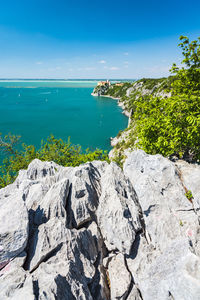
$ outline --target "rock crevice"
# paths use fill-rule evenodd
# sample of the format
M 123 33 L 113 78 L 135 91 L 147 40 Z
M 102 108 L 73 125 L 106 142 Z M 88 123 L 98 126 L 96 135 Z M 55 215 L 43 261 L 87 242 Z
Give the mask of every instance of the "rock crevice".
M 14 183 L 0 191 L 0 299 L 38 299 L 123 300 L 196 300 L 200 294 L 200 229 L 199 225 L 200 197 L 200 166 L 178 161 L 174 163 L 159 155 L 148 155 L 140 149 L 129 154 L 122 171 L 116 164 L 96 161 L 73 168 L 61 167 L 52 162 L 32 161 L 27 170 L 22 170 Z M 186 195 L 186 189 L 192 193 L 192 203 Z

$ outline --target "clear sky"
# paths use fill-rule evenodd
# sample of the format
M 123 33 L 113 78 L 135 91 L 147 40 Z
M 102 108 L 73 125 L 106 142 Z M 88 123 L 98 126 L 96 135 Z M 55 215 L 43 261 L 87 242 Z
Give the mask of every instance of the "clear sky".
M 168 71 L 173 62 L 180 63 L 181 53 L 177 46 L 179 35 L 186 35 L 192 40 L 200 36 L 200 0 L 169 0 L 165 1 L 159 0 L 125 0 L 121 1 L 117 0 L 38 0 L 0 0 L 0 78 L 128 78 L 157 77 L 169 75 Z

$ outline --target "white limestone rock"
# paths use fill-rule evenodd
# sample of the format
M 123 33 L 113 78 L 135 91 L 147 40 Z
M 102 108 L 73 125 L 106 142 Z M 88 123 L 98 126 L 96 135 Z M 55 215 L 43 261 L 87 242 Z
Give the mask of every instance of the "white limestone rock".
M 200 203 L 200 165 L 195 164 L 191 164 L 181 160 L 180 160 L 175 163 L 180 173 L 180 176 L 186 188 L 192 193 L 193 199 L 192 199 L 194 207 L 197 211 L 197 212 L 200 216 L 200 209 L 199 211 Z
M 81 226 L 86 223 L 95 219 L 95 212 L 98 206 L 98 199 L 100 192 L 100 173 L 97 168 L 93 166 L 94 165 L 90 163 L 74 168 L 74 169 L 70 176 L 71 189 L 68 201 L 68 205 L 69 219 L 68 226 L 77 228 Z
M 51 299 L 107 300 L 111 299 L 144 300 L 189 300 L 198 299 L 200 292 L 200 227 L 199 222 L 200 166 L 180 161 L 174 163 L 159 155 L 152 156 L 138 150 L 128 154 L 124 167 L 124 173 L 116 164 L 97 161 L 73 168 L 65 168 L 50 162 L 33 161 L 26 170 L 21 171 L 15 182 L 0 191 L 0 256 L 1 260 L 0 281 L 0 299 L 38 299 L 42 300 Z M 186 197 L 186 190 L 192 190 L 192 200 Z
M 200 258 L 191 252 L 188 246 L 188 241 L 183 239 L 178 239 L 171 244 L 161 255 L 158 255 L 140 276 L 138 284 L 142 295 L 143 299 L 148 300 L 155 299 L 162 300 L 167 300 L 171 298 L 174 299 L 180 300 L 180 299 L 184 300 L 188 299 L 189 300 L 198 299 L 200 292 Z M 131 271 L 134 264 L 133 260 L 131 264 L 129 260 L 128 264 Z M 141 256 L 141 253 L 137 254 Z
M 104 259 L 107 255 L 107 250 L 104 243 L 103 238 L 99 229 L 96 223 L 92 222 L 88 227 L 88 229 L 91 233 L 96 245 L 97 251 L 98 251 L 97 258 L 98 265 L 97 266 L 95 275 L 93 280 L 91 284 L 90 285 L 90 290 L 93 297 L 93 299 L 98 300 L 104 299 L 105 300 L 109 300 L 110 298 L 110 290 L 108 285 L 107 274 L 106 275 L 107 265 L 105 268 L 104 263 Z
M 171 240 L 175 239 L 178 236 L 182 235 L 182 229 L 180 225 L 183 221 L 181 218 L 183 211 L 193 210 L 193 204 L 186 198 L 185 193 L 184 185 L 181 180 L 177 169 L 173 163 L 160 155 L 147 155 L 142 149 L 131 153 L 126 160 L 124 166 L 124 173 L 130 180 L 138 196 L 139 202 L 142 208 L 145 222 L 146 230 L 154 246 L 159 246 L 161 250 L 165 248 Z M 194 220 L 192 217 L 192 223 Z
M 134 285 L 129 294 L 127 300 L 143 300 L 145 299 L 141 297 L 141 293 L 135 285 Z
M 26 252 L 23 251 L 23 252 L 18 255 L 12 260 L 2 269 L 0 271 L 0 298 L 1 300 L 8 299 L 23 299 L 23 297 L 21 298 L 16 296 L 17 292 L 18 294 L 18 289 L 24 286 L 24 283 L 29 275 L 26 271 L 22 268 L 26 258 Z M 29 297 L 31 298 L 29 299 L 35 299 L 33 298 Z
M 125 162 L 124 167 L 124 172 L 130 179 L 137 193 L 139 202 L 143 210 L 145 231 L 145 236 L 139 235 L 136 238 L 132 253 L 127 259 L 128 266 L 133 276 L 134 280 L 138 285 L 144 300 L 156 299 L 160 300 L 175 299 L 175 300 L 198 299 L 200 282 L 199 279 L 199 243 L 200 231 L 198 214 L 194 205 L 185 195 L 188 182 L 180 175 L 180 171 L 174 163 L 159 155 L 148 155 L 144 152 L 140 150 L 131 153 Z M 189 168 L 196 170 L 195 166 L 190 165 Z M 198 188 L 192 190 L 197 193 Z M 186 170 L 181 169 L 185 175 Z M 192 267 L 188 269 L 189 264 Z
M 34 222 L 35 224 L 39 225 L 55 217 L 64 220 L 64 222 L 67 222 L 66 210 L 67 200 L 69 193 L 70 187 L 70 183 L 68 179 L 63 179 L 58 182 L 52 185 L 51 187 L 45 195 L 40 204 L 37 208 L 35 213 Z
M 110 283 L 111 291 L 111 299 L 114 300 L 122 300 L 126 299 L 128 294 L 131 283 L 131 275 L 127 269 L 125 264 L 125 260 L 124 256 L 120 253 L 119 254 L 111 258 L 111 260 L 108 265 L 108 274 Z
M 27 175 L 27 179 L 34 180 L 38 180 L 47 177 L 54 176 L 62 167 L 53 162 L 43 162 L 38 159 L 34 159 L 29 165 L 26 173 Z
M 129 254 L 137 232 L 141 230 L 140 215 L 140 207 L 135 193 L 129 181 L 125 177 L 123 173 L 119 167 L 115 164 L 111 163 L 107 168 L 104 175 L 101 180 L 102 192 L 99 201 L 99 206 L 97 212 L 97 221 L 104 239 L 106 245 L 109 250 L 114 250 L 118 249 L 120 252 Z
M 0 268 L 11 259 L 16 256 L 25 249 L 28 239 L 28 224 L 29 226 L 27 209 L 23 200 L 22 195 L 17 189 L 11 190 L 11 193 L 9 193 L 9 188 L 0 190 Z

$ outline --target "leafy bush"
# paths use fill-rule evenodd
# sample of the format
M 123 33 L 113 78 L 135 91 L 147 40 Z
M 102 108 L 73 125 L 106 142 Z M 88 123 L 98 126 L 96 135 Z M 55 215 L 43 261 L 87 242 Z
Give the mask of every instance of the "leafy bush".
M 152 90 L 152 89 L 166 81 L 167 81 L 167 78 L 163 77 L 164 78 L 155 78 L 157 79 L 151 78 L 143 78 L 139 80 L 138 81 L 138 82 L 142 82 L 146 90 L 147 89 Z
M 179 94 L 181 95 L 174 95 L 169 98 L 151 97 L 147 96 L 145 100 L 141 97 L 137 100 L 136 109 L 134 113 L 134 119 L 136 126 L 135 133 L 138 137 L 138 141 L 137 145 L 148 153 L 154 154 L 159 153 L 165 156 L 176 155 L 181 158 L 190 156 L 194 161 L 200 159 L 200 97 L 195 95 Z
M 6 158 L 3 160 L 3 164 L 0 168 L 0 188 L 1 188 L 13 182 L 17 175 L 19 170 L 27 168 L 29 164 L 33 159 L 37 158 L 43 161 L 53 161 L 58 164 L 64 166 L 77 166 L 81 164 L 89 161 L 98 160 L 108 160 L 107 152 L 99 149 L 91 152 L 88 148 L 84 153 L 80 146 L 74 145 L 71 144 L 69 138 L 68 141 L 64 141 L 61 139 L 56 139 L 52 134 L 46 141 L 42 141 L 40 149 L 37 150 L 34 145 L 28 145 L 22 144 L 19 150 L 16 146 L 20 137 L 12 135 L 8 135 L 3 138 L 2 139 L 0 135 L 0 149 L 6 154 Z
M 185 67 L 179 68 L 174 64 L 171 71 L 174 75 L 168 78 L 168 81 L 160 79 L 162 85 L 171 91 L 171 97 L 166 98 L 156 97 L 152 94 L 136 97 L 134 94 L 129 101 L 129 109 L 133 110 L 131 127 L 135 129 L 131 131 L 126 141 L 126 145 L 123 145 L 124 148 L 142 148 L 148 153 L 153 154 L 160 153 L 165 156 L 175 155 L 182 158 L 192 161 L 200 161 L 200 38 L 196 41 L 189 42 L 189 38 L 180 36 L 181 43 L 178 45 L 181 47 L 184 58 L 182 62 Z M 145 83 L 149 88 L 153 87 L 157 81 L 147 79 Z
M 185 194 L 185 195 L 189 201 L 192 201 L 193 200 L 193 196 L 191 191 L 189 189 Z
M 132 84 L 131 82 L 124 82 L 123 85 L 119 86 L 115 84 L 112 84 L 106 91 L 105 95 L 107 95 L 118 98 L 120 97 L 121 99 L 121 97 L 126 96 L 126 90 L 133 85 Z

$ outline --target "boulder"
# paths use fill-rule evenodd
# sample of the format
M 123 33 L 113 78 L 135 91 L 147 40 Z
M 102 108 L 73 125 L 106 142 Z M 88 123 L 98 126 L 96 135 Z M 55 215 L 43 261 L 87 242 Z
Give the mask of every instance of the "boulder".
M 92 220 L 95 220 L 95 212 L 98 206 L 98 198 L 100 194 L 100 173 L 96 167 L 91 163 L 74 168 L 74 169 L 70 176 L 70 181 L 71 185 L 67 208 L 68 212 L 69 221 L 68 222 L 68 226 L 72 228 L 77 228 Z
M 130 179 L 137 194 L 139 202 L 143 210 L 145 235 L 137 235 L 132 252 L 127 259 L 127 263 L 130 271 L 133 275 L 135 283 L 139 286 L 143 299 L 158 299 L 162 300 L 167 299 L 198 299 L 199 289 L 199 236 L 200 232 L 199 227 L 199 220 L 197 212 L 193 202 L 187 197 L 186 192 L 192 185 L 188 186 L 189 181 L 184 180 L 184 175 L 181 175 L 180 168 L 185 175 L 187 169 L 183 170 L 183 164 L 174 163 L 165 158 L 160 155 L 147 155 L 144 151 L 138 150 L 130 154 L 124 164 L 124 173 Z M 197 172 L 198 167 L 184 163 L 184 168 L 187 166 Z M 193 188 L 195 194 L 198 189 Z M 179 170 L 176 166 L 179 165 Z M 188 270 L 189 264 L 191 266 Z
M 26 258 L 26 252 L 23 251 L 23 252 L 18 255 L 7 264 L 0 272 L 0 299 L 26 299 L 22 297 L 21 298 L 16 296 L 16 295 L 21 287 L 24 287 L 24 282 L 25 284 L 26 278 L 30 275 L 22 268 Z M 22 295 L 23 293 L 24 295 L 24 289 L 22 289 L 23 291 Z M 31 298 L 29 299 L 35 299 L 33 298 L 29 297 Z M 30 293 L 33 295 L 33 292 Z
M 155 247 L 159 246 L 160 250 L 165 249 L 171 240 L 175 240 L 177 236 L 184 236 L 185 234 L 182 229 L 182 224 L 189 228 L 194 226 L 191 224 L 195 221 L 195 228 L 197 220 L 195 215 L 189 220 L 185 220 L 187 217 L 187 212 L 193 210 L 193 204 L 187 199 L 186 195 L 185 186 L 181 179 L 178 171 L 174 163 L 165 158 L 160 155 L 148 155 L 141 149 L 130 154 L 126 160 L 124 166 L 124 173 L 130 180 L 137 194 L 142 209 L 145 222 L 146 235 L 147 235 Z
M 99 204 L 97 212 L 97 221 L 104 239 L 106 245 L 109 250 L 119 250 L 120 252 L 129 254 L 137 232 L 141 230 L 142 226 L 141 227 L 140 217 L 141 209 L 134 191 L 131 184 L 128 179 L 126 179 L 121 169 L 115 164 L 111 163 L 107 168 L 104 175 L 101 179 L 101 186 L 102 190 L 101 195 L 99 199 Z
M 108 265 L 108 276 L 110 283 L 111 295 L 111 299 L 114 300 L 122 300 L 126 299 L 131 285 L 131 275 L 129 271 L 127 269 L 124 256 L 120 253 L 111 258 L 111 260 Z
M 11 190 L 11 193 L 9 193 L 9 189 L 8 188 L 0 190 L 0 269 L 5 265 L 12 259 L 24 250 L 27 244 L 28 238 L 28 225 L 29 225 L 27 208 L 26 207 L 21 193 L 17 189 Z
M 50 177 L 56 175 L 56 174 L 62 167 L 53 162 L 43 162 L 38 159 L 34 159 L 29 165 L 26 173 L 27 179 L 33 180 L 37 180 L 42 179 L 46 177 Z
M 67 199 L 69 194 L 70 188 L 70 183 L 68 179 L 63 179 L 51 186 L 51 187 L 40 202 L 39 201 L 40 204 L 37 208 L 35 212 L 34 223 L 37 225 L 44 223 L 53 218 L 57 218 L 62 219 L 67 223 L 66 209 L 67 203 Z

